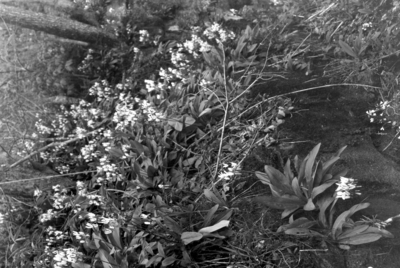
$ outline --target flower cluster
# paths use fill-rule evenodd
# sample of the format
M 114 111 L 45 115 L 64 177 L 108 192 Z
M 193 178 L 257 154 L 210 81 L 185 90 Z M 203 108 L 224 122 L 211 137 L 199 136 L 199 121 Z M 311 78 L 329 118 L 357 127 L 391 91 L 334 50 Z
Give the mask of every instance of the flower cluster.
M 39 216 L 39 221 L 43 223 L 49 221 L 54 218 L 57 217 L 58 217 L 58 213 L 56 212 L 52 209 L 48 209 L 47 212 L 43 213 Z
M 54 186 L 53 187 L 54 193 L 52 199 L 53 197 L 53 202 L 52 206 L 57 209 L 61 209 L 72 206 L 71 205 L 71 204 L 65 202 L 65 200 L 69 197 L 66 195 L 67 191 L 65 188 L 61 190 L 60 189 L 60 185 L 56 185 Z
M 233 162 L 229 164 L 223 164 L 224 170 L 218 177 L 221 179 L 226 180 L 230 180 L 234 175 L 238 174 L 238 171 L 240 171 L 240 166 L 236 163 Z
M 369 118 L 371 123 L 374 123 L 381 124 L 380 131 L 384 131 L 386 127 L 393 128 L 397 128 L 397 132 L 399 132 L 400 130 L 400 124 L 397 116 L 397 112 L 396 112 L 399 108 L 399 107 L 396 101 L 391 102 L 387 101 L 379 101 L 381 102 L 377 105 L 376 109 L 372 109 L 366 112 Z
M 97 82 L 89 89 L 89 95 L 96 96 L 99 102 L 105 99 L 109 99 L 113 96 L 112 91 L 112 90 L 109 86 L 108 82 L 106 80 L 102 80 L 101 83 Z
M 235 34 L 233 32 L 229 31 L 227 31 L 221 27 L 221 25 L 215 22 L 214 23 L 214 24 L 209 27 L 204 31 L 204 35 L 208 37 L 210 39 L 214 39 L 218 42 L 222 42 L 222 43 L 235 38 Z
M 89 238 L 90 237 L 89 234 L 87 234 L 81 231 L 80 232 L 74 231 L 73 230 L 72 234 L 76 240 L 77 239 L 79 242 L 80 243 L 85 243 L 86 238 Z
M 370 22 L 368 23 L 364 23 L 362 26 L 362 30 L 365 31 L 372 27 L 372 23 Z
M 47 235 L 48 235 L 46 239 L 47 245 L 47 247 L 53 246 L 57 244 L 63 244 L 64 240 L 66 240 L 68 237 L 69 236 L 65 233 L 61 231 L 55 229 L 54 227 L 50 226 L 46 229 Z
M 105 175 L 105 179 L 108 181 L 118 181 L 122 179 L 122 175 L 119 173 L 118 168 L 115 163 L 111 163 L 107 156 L 103 156 L 100 160 L 100 165 L 97 166 L 97 173 L 98 177 L 97 178 L 97 182 L 100 183 L 103 181 L 103 177 L 101 177 Z
M 54 268 L 71 267 L 71 265 L 77 262 L 80 258 L 82 254 L 83 253 L 78 252 L 75 248 L 65 248 L 63 249 L 57 250 L 53 252 L 53 254 Z
M 342 200 L 348 199 L 352 196 L 351 195 L 350 191 L 355 189 L 358 188 L 357 183 L 357 182 L 355 179 L 343 177 L 340 177 L 340 181 L 341 182 L 337 183 L 336 196 L 337 199 L 344 199 Z M 356 191 L 355 194 L 359 195 L 362 194 L 358 191 Z

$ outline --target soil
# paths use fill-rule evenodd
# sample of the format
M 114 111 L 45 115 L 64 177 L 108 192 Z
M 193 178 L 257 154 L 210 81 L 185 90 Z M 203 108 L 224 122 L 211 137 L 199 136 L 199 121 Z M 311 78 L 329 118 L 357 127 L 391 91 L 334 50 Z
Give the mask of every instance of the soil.
M 279 134 L 279 144 L 290 144 L 290 155 L 304 157 L 317 143 L 322 143 L 319 157 L 326 160 L 341 147 L 347 146 L 337 166 L 349 168 L 348 176 L 358 180 L 361 187 L 362 195 L 343 203 L 345 208 L 361 202 L 369 202 L 371 206 L 361 212 L 369 217 L 376 217 L 383 220 L 400 214 L 400 143 L 398 139 L 393 139 L 396 133 L 390 132 L 385 135 L 377 135 L 378 131 L 377 126 L 370 124 L 366 111 L 374 108 L 376 101 L 376 92 L 371 92 L 361 88 L 349 87 L 329 87 L 309 91 L 291 96 L 294 101 L 295 110 L 281 127 Z M 354 246 L 348 251 L 332 249 L 325 253 L 316 253 L 315 257 L 320 259 L 318 267 L 329 268 L 340 268 L 371 267 L 390 268 L 399 267 L 400 259 L 400 222 L 395 222 L 386 229 L 396 237 L 392 239 L 382 239 L 376 242 L 360 246 Z M 304 83 L 308 77 L 302 74 L 296 73 L 287 76 L 297 78 L 292 80 L 277 81 L 267 88 L 257 89 L 257 93 L 273 95 L 291 92 L 295 90 L 309 88 L 326 83 L 326 81 L 316 79 L 312 84 Z M 391 142 L 390 146 L 384 151 L 383 150 Z

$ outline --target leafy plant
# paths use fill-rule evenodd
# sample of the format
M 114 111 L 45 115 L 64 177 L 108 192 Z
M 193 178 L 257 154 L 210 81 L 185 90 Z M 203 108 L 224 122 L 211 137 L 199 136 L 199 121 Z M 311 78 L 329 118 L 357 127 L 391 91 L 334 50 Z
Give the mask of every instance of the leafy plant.
M 284 232 L 285 234 L 301 236 L 310 236 L 319 238 L 336 244 L 341 248 L 346 250 L 350 249 L 350 245 L 359 245 L 373 242 L 383 237 L 388 238 L 393 238 L 394 236 L 386 230 L 382 228 L 374 226 L 364 221 L 358 221 L 354 222 L 350 217 L 358 211 L 366 208 L 371 204 L 365 203 L 358 204 L 343 212 L 332 222 L 334 210 L 335 197 L 331 197 L 322 201 L 318 220 L 310 220 L 304 217 L 293 220 L 293 217 L 290 218 L 289 224 L 282 226 L 278 229 L 278 232 Z M 326 209 L 331 205 L 328 215 L 326 213 Z M 324 219 L 326 215 L 328 219 Z
M 271 166 L 265 165 L 265 173 L 259 172 L 255 173 L 262 183 L 269 185 L 273 196 L 266 196 L 262 197 L 262 201 L 268 206 L 279 209 L 283 209 L 282 218 L 284 218 L 301 208 L 308 212 L 319 208 L 316 205 L 319 198 L 333 185 L 339 181 L 341 176 L 344 176 L 348 170 L 342 170 L 331 174 L 334 164 L 340 159 L 340 155 L 346 147 L 341 148 L 331 159 L 324 163 L 320 161 L 315 161 L 321 144 L 317 144 L 300 165 L 297 155 L 294 161 L 294 167 L 297 174 L 293 173 L 290 159 L 287 160 L 283 173 Z

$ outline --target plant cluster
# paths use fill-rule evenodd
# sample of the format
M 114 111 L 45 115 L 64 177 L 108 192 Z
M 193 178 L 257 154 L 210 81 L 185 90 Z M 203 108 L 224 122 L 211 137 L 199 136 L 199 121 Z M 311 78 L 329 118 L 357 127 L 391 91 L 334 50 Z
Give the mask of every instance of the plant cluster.
M 76 186 L 71 188 L 57 185 L 49 192 L 37 191 L 35 206 L 30 212 L 37 217 L 28 223 L 34 226 L 30 239 L 26 237 L 22 243 L 14 239 L 11 253 L 14 264 L 25 262 L 27 253 L 31 256 L 35 267 L 46 267 L 50 265 L 57 267 L 90 267 L 99 263 L 106 267 L 128 267 L 137 264 L 147 266 L 187 266 L 194 263 L 207 263 L 208 256 L 218 253 L 228 258 L 228 252 L 223 249 L 224 241 L 233 234 L 229 227 L 234 210 L 230 204 L 232 190 L 229 182 L 239 169 L 235 163 L 225 173 L 221 174 L 223 163 L 233 162 L 245 151 L 250 149 L 249 144 L 237 145 L 244 135 L 253 135 L 253 143 L 265 140 L 291 108 L 290 102 L 282 98 L 261 101 L 259 105 L 250 104 L 247 96 L 250 90 L 260 79 L 264 63 L 257 51 L 259 44 L 254 41 L 259 33 L 259 28 L 247 27 L 239 36 L 215 23 L 206 29 L 194 28 L 191 39 L 181 43 L 166 44 L 163 51 L 169 58 L 169 67 L 160 69 L 157 75 L 150 75 L 138 94 L 129 78 L 115 84 L 106 80 L 94 84 L 89 90 L 88 100 L 60 108 L 60 113 L 54 116 L 41 117 L 36 123 L 37 135 L 45 140 L 49 137 L 62 141 L 48 144 L 38 151 L 41 160 L 58 172 L 76 180 Z M 246 113 L 257 107 L 267 110 L 261 116 L 253 117 L 254 124 L 252 128 L 244 127 Z M 153 36 L 142 30 L 139 42 L 146 43 Z M 134 57 L 140 57 L 141 50 L 134 51 Z M 256 137 L 260 132 L 264 132 L 263 137 Z M 36 239 L 32 248 L 31 239 Z
M 257 199 L 265 205 L 278 209 L 283 209 L 282 218 L 290 216 L 289 223 L 279 227 L 278 232 L 283 232 L 290 235 L 315 237 L 327 242 L 334 243 L 343 249 L 350 249 L 350 245 L 356 245 L 374 242 L 382 237 L 393 238 L 392 234 L 384 229 L 394 218 L 390 218 L 377 224 L 369 220 L 352 221 L 351 216 L 358 211 L 368 207 L 369 203 L 358 204 L 343 212 L 334 220 L 336 210 L 335 205 L 339 199 L 345 200 L 350 198 L 353 193 L 359 194 L 357 183 L 354 179 L 344 177 L 348 170 L 341 170 L 331 173 L 334 165 L 339 159 L 345 147 L 341 149 L 331 159 L 324 163 L 315 160 L 321 144 L 317 144 L 300 165 L 297 158 L 295 160 L 295 167 L 297 175 L 296 177 L 291 170 L 290 159 L 284 169 L 284 174 L 270 166 L 265 166 L 265 173 L 256 172 L 257 177 L 271 188 L 272 196 L 265 196 Z M 308 212 L 316 212 L 311 214 L 300 215 L 301 211 Z

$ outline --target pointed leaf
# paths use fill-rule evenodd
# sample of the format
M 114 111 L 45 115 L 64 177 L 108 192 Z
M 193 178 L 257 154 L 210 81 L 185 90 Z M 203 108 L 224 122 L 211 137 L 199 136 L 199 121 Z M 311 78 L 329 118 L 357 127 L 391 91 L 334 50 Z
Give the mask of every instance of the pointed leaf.
M 381 234 L 373 233 L 368 233 L 366 234 L 362 234 L 354 236 L 339 240 L 338 242 L 341 244 L 348 245 L 357 245 L 369 243 L 379 240 L 382 236 Z
M 218 223 L 208 227 L 203 228 L 198 231 L 201 233 L 211 233 L 219 230 L 223 228 L 228 226 L 230 222 L 231 221 L 225 220 L 223 220 L 219 222 Z
M 308 186 L 308 188 L 311 194 L 311 191 L 313 184 L 312 170 L 315 162 L 316 157 L 318 153 L 321 143 L 320 143 L 316 145 L 309 154 L 305 168 L 305 176 Z
M 219 206 L 218 204 L 216 205 L 211 208 L 207 214 L 207 215 L 204 221 L 204 225 L 203 225 L 204 227 L 209 226 L 216 211 L 218 210 Z
M 318 186 L 322 183 L 323 175 L 323 165 L 320 160 L 317 164 L 317 166 L 314 177 L 314 181 L 313 186 L 314 188 Z
M 181 235 L 181 239 L 185 245 L 187 245 L 195 241 L 197 241 L 203 238 L 203 235 L 201 233 L 195 232 L 183 232 Z
M 335 240 L 340 234 L 341 234 L 343 225 L 349 217 L 350 217 L 356 212 L 359 210 L 367 208 L 370 204 L 368 203 L 363 203 L 355 205 L 349 210 L 345 211 L 341 214 L 338 217 L 335 221 L 332 228 L 332 235 Z
M 306 199 L 299 185 L 298 180 L 296 177 L 292 180 L 292 188 L 296 196 L 300 199 L 306 201 Z
M 348 44 L 341 40 L 339 40 L 339 44 L 344 52 L 345 52 L 349 55 L 355 58 L 356 59 L 358 59 L 358 57 L 354 51 Z
M 350 229 L 345 231 L 339 235 L 337 239 L 339 240 L 353 236 L 358 235 L 361 233 L 362 233 L 368 229 L 369 225 L 357 225 L 359 226 L 354 226 L 354 227 Z
M 307 203 L 306 202 L 299 199 L 298 197 L 294 196 L 279 197 L 269 196 L 263 196 L 261 197 L 255 197 L 254 200 L 258 203 L 266 205 L 272 208 L 279 209 L 288 209 L 293 210 L 291 209 L 296 209 L 305 205 Z
M 281 215 L 281 219 L 283 219 L 288 216 L 290 215 L 300 208 L 300 207 L 301 206 L 290 209 L 285 209 L 282 213 Z
M 285 165 L 284 170 L 284 176 L 289 179 L 290 183 L 293 180 L 294 176 L 294 175 L 291 169 L 291 164 L 290 159 L 288 159 Z
M 180 235 L 181 233 L 182 235 L 182 230 L 180 226 L 178 225 L 176 221 L 175 221 L 171 218 L 167 216 L 164 217 L 164 222 L 167 227 L 174 232 Z
M 331 186 L 337 182 L 338 181 L 329 181 L 325 183 L 317 187 L 316 187 L 312 190 L 311 197 L 313 199 L 317 196 L 322 193 Z
M 304 217 L 301 217 L 290 223 L 291 224 L 284 225 L 280 227 L 279 228 L 277 232 L 281 232 L 289 229 L 296 228 L 306 228 L 308 229 L 313 226 L 317 224 L 315 221 L 311 221 L 308 219 Z
M 316 208 L 311 198 L 309 198 L 307 203 L 308 204 L 304 205 L 303 209 L 306 211 L 311 211 L 316 209 Z
M 273 186 L 277 187 L 280 190 L 285 194 L 294 194 L 294 193 L 291 187 L 291 183 L 287 177 L 278 170 L 272 167 L 273 166 L 266 165 L 265 168 L 265 173 L 267 174 L 268 178 Z
M 165 267 L 170 265 L 174 263 L 176 260 L 175 254 L 166 258 L 162 261 L 162 266 Z
M 291 235 L 302 236 L 319 237 L 324 237 L 323 235 L 315 231 L 311 230 L 307 228 L 293 228 L 285 231 L 285 234 Z
M 332 180 L 334 180 L 339 181 L 340 179 L 340 177 L 345 176 L 346 176 L 346 175 L 348 171 L 348 169 L 344 169 L 342 170 L 341 170 L 338 172 L 334 174 L 333 175 Z
M 323 197 L 317 200 L 317 205 L 319 208 L 319 221 L 325 228 L 328 227 L 328 222 L 325 214 L 326 210 L 329 206 L 335 199 L 334 197 L 330 196 L 323 196 Z
M 220 199 L 210 190 L 209 189 L 205 189 L 204 192 L 204 196 L 205 194 L 206 198 L 213 202 L 222 206 L 226 206 L 226 204 L 224 200 L 222 198 Z
M 341 157 L 332 157 L 331 159 L 324 163 L 323 164 L 323 175 L 324 175 L 330 172 L 330 171 L 333 166 L 340 158 Z

